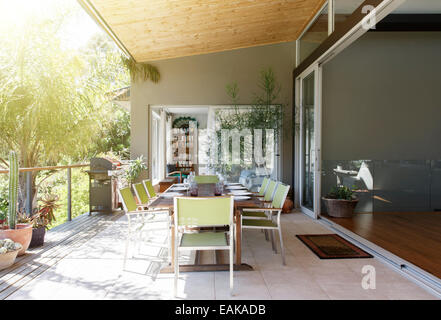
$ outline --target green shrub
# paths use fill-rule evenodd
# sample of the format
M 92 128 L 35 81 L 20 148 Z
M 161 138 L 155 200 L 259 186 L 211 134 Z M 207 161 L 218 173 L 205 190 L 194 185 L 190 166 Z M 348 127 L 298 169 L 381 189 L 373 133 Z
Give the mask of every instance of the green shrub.
M 56 195 L 60 198 L 57 202 L 59 206 L 54 212 L 56 220 L 51 224 L 50 229 L 67 221 L 67 191 L 66 170 L 60 170 L 44 181 L 39 190 L 39 197 L 47 193 Z M 71 191 L 72 201 L 72 218 L 74 218 L 89 211 L 89 179 L 87 173 L 82 169 L 73 168 L 71 177 L 72 187 Z
M 326 198 L 331 199 L 349 200 L 353 200 L 357 198 L 356 197 L 354 193 L 354 190 L 342 185 L 338 185 L 340 186 L 334 187 L 332 188 L 331 192 L 326 195 Z
M 1 175 L 0 176 L 0 220 L 4 220 L 6 219 L 9 205 L 8 194 L 8 185 L 7 174 L 3 174 Z

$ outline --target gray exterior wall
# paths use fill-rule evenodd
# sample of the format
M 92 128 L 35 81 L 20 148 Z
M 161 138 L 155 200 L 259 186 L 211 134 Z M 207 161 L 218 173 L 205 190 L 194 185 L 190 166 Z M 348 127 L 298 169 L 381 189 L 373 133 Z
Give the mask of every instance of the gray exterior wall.
M 441 32 L 423 33 L 419 32 L 407 33 L 389 32 L 391 33 L 367 33 L 325 65 L 323 71 L 322 151 L 324 160 L 382 159 L 393 160 L 404 160 L 441 159 Z
M 281 86 L 281 90 L 278 103 L 286 104 L 285 129 L 283 138 L 282 159 L 282 177 L 284 182 L 292 185 L 292 134 L 290 130 L 292 123 L 293 96 L 292 91 L 292 73 L 295 62 L 295 42 L 249 48 L 210 54 L 179 58 L 154 62 L 161 74 L 161 80 L 157 85 L 150 82 L 132 82 L 131 95 L 131 158 L 141 155 L 148 156 L 148 105 L 230 105 L 231 103 L 225 89 L 227 84 L 235 81 L 238 83 L 240 100 L 240 104 L 250 104 L 253 99 L 253 94 L 259 91 L 257 85 L 260 71 L 264 68 L 272 67 Z
M 322 181 L 322 193 L 326 193 L 337 182 L 332 170 L 339 164 L 345 169 L 358 171 L 360 163 L 350 160 L 374 160 L 366 163 L 373 177 L 373 188 L 369 193 L 360 195 L 361 201 L 357 207 L 358 211 L 429 211 L 441 208 L 441 99 L 441 32 L 385 33 L 370 32 L 363 36 L 324 66 L 323 70 L 322 153 L 324 174 Z M 345 177 L 345 184 L 350 187 L 354 184 L 361 188 L 365 187 L 351 177 Z

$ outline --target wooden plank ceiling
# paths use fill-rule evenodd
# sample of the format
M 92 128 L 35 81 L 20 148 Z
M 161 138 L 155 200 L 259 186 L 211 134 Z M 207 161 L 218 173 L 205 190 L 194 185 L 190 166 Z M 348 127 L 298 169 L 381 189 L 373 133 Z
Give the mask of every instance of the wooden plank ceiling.
M 216 52 L 262 45 L 293 41 L 297 39 L 302 31 L 326 0 L 129 0 L 125 1 L 115 0 L 84 0 L 90 3 L 123 45 L 137 62 L 143 62 Z

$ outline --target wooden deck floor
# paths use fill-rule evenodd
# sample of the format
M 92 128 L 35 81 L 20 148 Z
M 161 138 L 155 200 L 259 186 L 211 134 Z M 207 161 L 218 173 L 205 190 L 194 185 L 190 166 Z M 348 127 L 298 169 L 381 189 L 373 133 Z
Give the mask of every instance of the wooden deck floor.
M 95 214 L 91 216 L 84 214 L 70 221 L 56 227 L 47 232 L 44 246 L 28 250 L 24 256 L 17 257 L 15 264 L 7 269 L 0 271 L 0 299 L 4 299 L 11 295 L 37 276 L 56 264 L 72 251 L 85 243 L 90 239 L 103 230 L 113 221 L 121 217 L 122 213 L 116 213 L 112 214 Z
M 409 262 L 432 274 L 441 279 L 441 213 L 420 213 L 369 213 L 357 214 L 352 218 L 332 218 L 326 215 L 326 218 L 333 221 L 341 226 Z

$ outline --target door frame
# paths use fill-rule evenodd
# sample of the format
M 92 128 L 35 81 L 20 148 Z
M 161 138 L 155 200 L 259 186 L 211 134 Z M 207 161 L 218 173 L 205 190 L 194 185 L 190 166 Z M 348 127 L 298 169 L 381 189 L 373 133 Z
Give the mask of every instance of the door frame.
M 298 165 L 296 172 L 296 176 L 299 177 L 298 185 L 299 195 L 299 205 L 302 212 L 315 219 L 320 215 L 321 209 L 321 139 L 322 105 L 322 69 L 320 64 L 316 63 L 309 67 L 297 77 L 295 81 L 296 91 L 296 104 L 299 109 L 299 122 L 300 126 L 299 133 L 299 147 L 296 161 Z M 313 170 L 314 181 L 313 210 L 302 206 L 304 174 L 303 170 L 304 162 L 304 154 L 303 130 L 304 126 L 303 119 L 303 86 L 302 81 L 312 73 L 314 73 L 314 141 L 315 145 L 314 150 L 314 172 Z
M 321 85 L 322 79 L 322 66 L 340 53 L 345 48 L 351 44 L 369 30 L 363 28 L 364 21 L 374 18 L 378 22 L 402 4 L 406 0 L 365 0 L 361 6 L 355 11 L 347 21 L 344 26 L 341 26 L 338 33 L 335 32 L 316 49 L 313 53 L 294 69 L 293 73 L 294 83 L 294 91 L 296 111 L 294 114 L 294 120 L 295 126 L 302 121 L 302 117 L 300 103 L 301 87 L 300 78 L 304 77 L 308 74 L 315 68 L 317 69 L 318 89 L 316 85 L 316 97 L 318 104 L 318 110 L 320 117 L 315 125 L 320 129 L 320 134 L 316 142 L 319 146 L 318 156 L 321 158 L 321 135 L 322 91 Z M 301 207 L 302 168 L 301 155 L 303 146 L 302 144 L 301 130 L 296 130 L 294 147 L 293 149 L 295 162 L 294 177 L 295 191 L 294 198 L 296 207 Z M 310 210 L 306 213 L 317 219 L 320 212 L 320 199 L 316 199 L 315 212 L 311 214 Z M 362 6 L 373 4 L 375 9 L 366 14 L 361 11 Z M 320 177 L 319 175 L 315 190 L 317 190 L 316 194 L 320 194 Z M 321 169 L 321 159 L 319 161 L 319 169 Z M 296 120 L 297 115 L 299 116 Z

